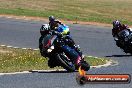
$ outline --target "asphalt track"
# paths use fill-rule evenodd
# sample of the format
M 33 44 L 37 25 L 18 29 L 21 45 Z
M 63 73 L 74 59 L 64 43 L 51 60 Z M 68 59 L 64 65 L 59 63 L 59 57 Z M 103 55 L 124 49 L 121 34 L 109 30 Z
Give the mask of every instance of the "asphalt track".
M 112 59 L 116 61 L 118 61 L 119 64 L 115 66 L 104 67 L 100 68 L 94 68 L 90 69 L 88 73 L 91 74 L 105 74 L 103 73 L 110 74 L 131 74 L 132 76 L 132 68 L 131 64 L 132 60 L 132 55 L 131 57 L 128 53 L 127 55 L 120 50 L 115 44 L 111 35 L 111 27 L 105 27 L 89 25 L 69 24 L 69 26 L 71 29 L 71 33 L 77 44 L 79 44 L 81 48 L 84 52 L 84 54 L 89 55 L 100 57 L 107 57 Z M 132 83 L 128 84 L 87 84 L 83 86 L 78 85 L 75 78 L 77 73 L 68 73 L 64 71 L 59 72 L 55 71 L 57 72 L 44 72 L 38 73 L 26 74 L 6 75 L 0 76 L 0 88 L 132 88 Z M 39 29 L 42 23 L 46 23 L 45 22 L 39 21 L 27 21 L 23 20 L 9 19 L 2 17 L 0 19 L 0 44 L 10 45 L 19 47 L 24 48 L 22 47 L 31 48 L 38 48 L 38 39 L 40 35 L 39 34 Z

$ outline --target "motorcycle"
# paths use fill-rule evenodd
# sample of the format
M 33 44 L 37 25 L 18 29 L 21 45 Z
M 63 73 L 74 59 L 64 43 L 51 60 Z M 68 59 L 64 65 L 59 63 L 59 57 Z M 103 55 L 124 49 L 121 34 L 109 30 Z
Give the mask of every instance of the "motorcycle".
M 59 36 L 61 35 L 58 33 L 53 33 L 49 34 L 45 35 L 45 36 L 42 40 L 42 48 L 41 52 L 42 50 L 41 54 L 42 56 L 47 57 L 49 58 L 48 62 L 48 66 L 51 68 L 58 66 L 62 66 L 65 69 L 70 72 L 74 72 L 74 71 L 78 70 L 79 66 L 77 64 L 76 66 L 75 60 L 76 58 L 81 59 L 80 61 L 81 65 L 80 63 L 80 66 L 83 66 L 86 71 L 90 69 L 90 68 L 89 64 L 85 61 L 83 61 L 85 60 L 80 58 L 83 58 L 76 52 L 77 51 L 73 49 L 65 43 L 65 40 L 63 36 Z M 63 26 L 65 25 L 59 27 L 63 28 L 67 28 L 67 26 Z
M 115 37 L 114 40 L 116 41 L 116 45 L 122 49 L 124 49 L 122 50 L 126 53 L 128 53 L 132 54 L 132 33 L 126 29 L 124 30 L 122 30 L 122 31 L 118 33 L 118 37 Z

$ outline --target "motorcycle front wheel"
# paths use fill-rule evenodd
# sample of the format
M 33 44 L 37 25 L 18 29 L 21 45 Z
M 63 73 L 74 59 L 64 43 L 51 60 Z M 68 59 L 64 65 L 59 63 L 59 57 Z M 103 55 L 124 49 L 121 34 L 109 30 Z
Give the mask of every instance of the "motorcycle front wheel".
M 59 53 L 61 54 L 57 54 L 57 57 L 59 61 L 60 61 L 62 65 L 61 66 L 69 72 L 73 72 L 77 69 L 75 69 L 75 65 L 73 63 L 65 54 L 66 53 Z

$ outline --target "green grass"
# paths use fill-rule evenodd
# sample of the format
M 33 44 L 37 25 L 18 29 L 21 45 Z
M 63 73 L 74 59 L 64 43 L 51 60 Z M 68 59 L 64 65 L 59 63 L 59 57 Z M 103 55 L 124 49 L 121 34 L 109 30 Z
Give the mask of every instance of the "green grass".
M 0 14 L 9 14 L 20 15 L 31 16 L 44 17 L 48 17 L 49 15 L 53 15 L 62 20 L 73 20 L 73 21 L 77 19 L 79 21 L 99 22 L 104 23 L 111 23 L 113 20 L 118 19 L 125 23 L 126 24 L 132 25 L 132 0 L 5 0 L 1 0 L 0 3 Z
M 39 50 L 35 50 L 37 51 L 30 49 L 22 49 L 8 48 L 4 46 L 0 46 L 0 72 L 12 72 L 30 70 L 37 70 L 35 69 L 39 70 L 50 69 L 52 68 L 49 68 L 47 64 L 48 60 L 48 59 L 41 56 L 39 52 Z M 89 64 L 93 66 L 103 64 L 105 64 L 107 59 L 102 59 L 104 58 L 99 59 L 92 57 L 85 57 L 85 59 Z M 58 69 L 63 67 L 56 67 L 52 69 Z
M 107 60 L 108 61 L 109 60 L 105 58 L 101 58 L 91 57 L 85 56 L 85 60 L 93 66 L 105 64 Z

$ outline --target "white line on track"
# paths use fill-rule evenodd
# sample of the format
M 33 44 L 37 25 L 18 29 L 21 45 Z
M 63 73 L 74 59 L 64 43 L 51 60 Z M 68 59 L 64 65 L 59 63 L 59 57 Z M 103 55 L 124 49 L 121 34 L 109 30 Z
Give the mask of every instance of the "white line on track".
M 8 73 L 0 73 L 0 76 L 5 75 L 10 75 L 19 74 L 23 74 L 32 73 L 28 71 L 22 71 L 24 72 L 20 72 Z

